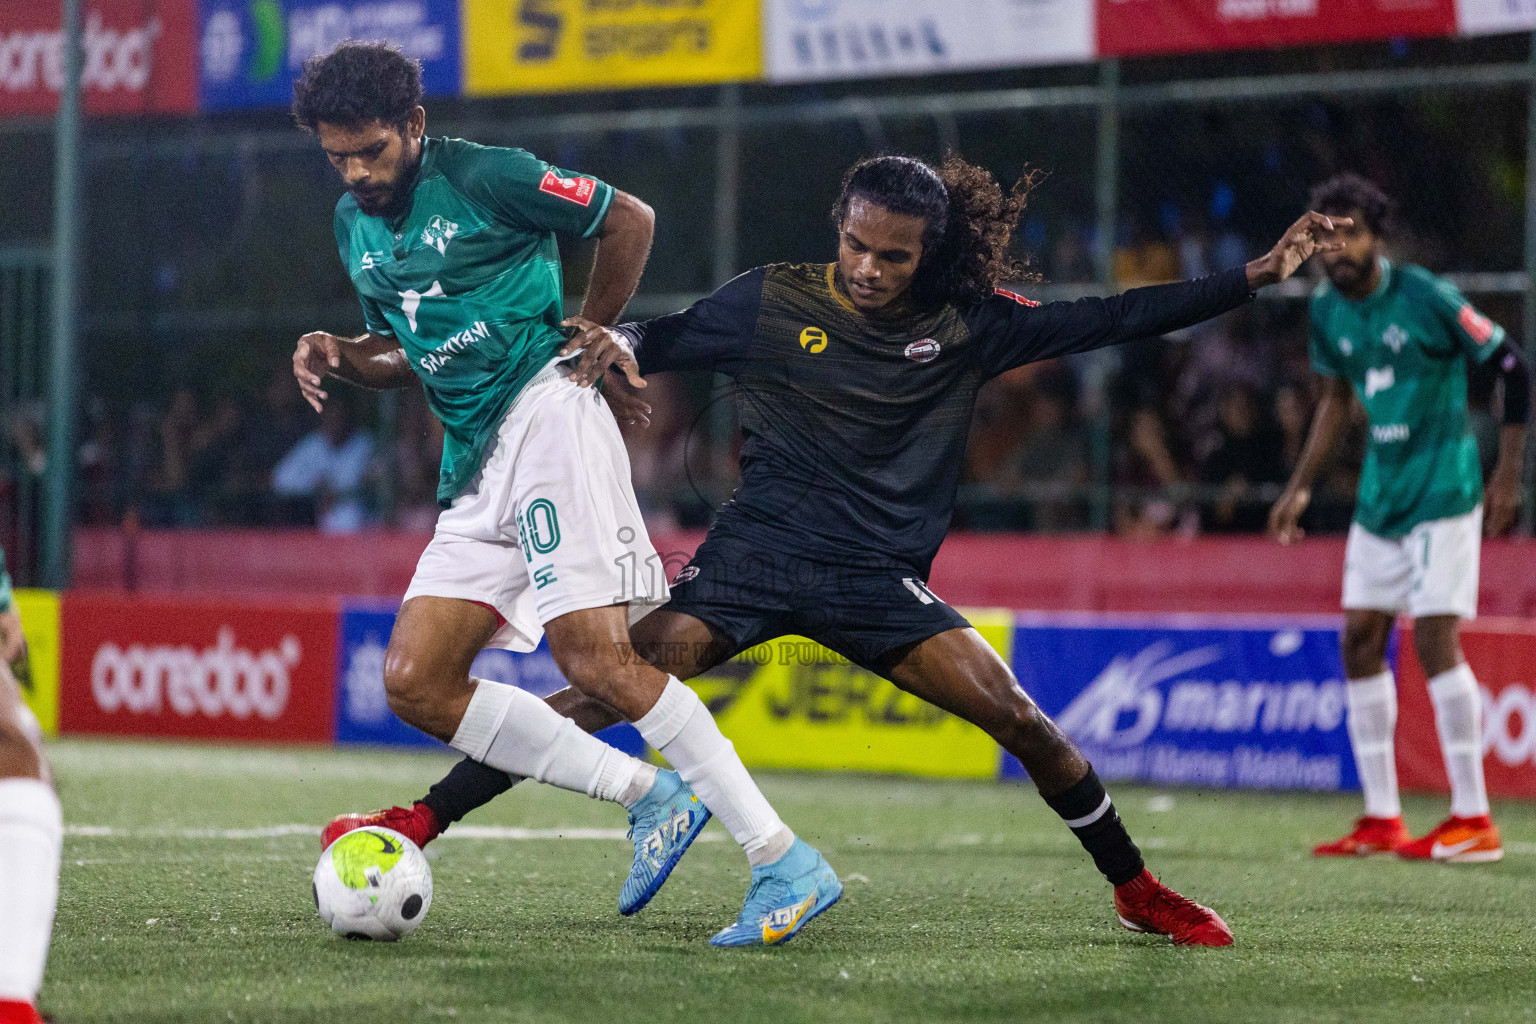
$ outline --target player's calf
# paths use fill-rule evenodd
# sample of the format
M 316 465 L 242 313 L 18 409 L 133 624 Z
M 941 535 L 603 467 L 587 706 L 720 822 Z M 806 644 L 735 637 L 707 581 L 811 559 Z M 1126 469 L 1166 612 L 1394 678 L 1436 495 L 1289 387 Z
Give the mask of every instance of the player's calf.
M 0 905 L 3 909 L 4 928 L 0 928 L 0 1024 L 28 1024 L 40 1020 L 33 1005 L 42 981 L 57 898 L 63 826 L 59 802 L 47 780 L 36 720 L 23 703 L 9 671 L 0 666 Z

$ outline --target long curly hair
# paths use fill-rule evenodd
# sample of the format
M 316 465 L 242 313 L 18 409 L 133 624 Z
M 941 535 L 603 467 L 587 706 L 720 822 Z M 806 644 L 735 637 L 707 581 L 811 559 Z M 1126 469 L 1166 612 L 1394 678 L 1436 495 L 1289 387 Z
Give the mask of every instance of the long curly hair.
M 414 108 L 421 103 L 423 92 L 421 62 L 406 56 L 392 44 L 346 41 L 327 54 L 307 59 L 295 84 L 292 111 L 296 123 L 309 132 L 316 132 L 321 122 L 351 127 L 376 121 L 403 130 Z
M 846 174 L 840 196 L 832 212 L 835 225 L 841 227 L 853 199 L 860 198 L 897 213 L 926 219 L 922 258 L 910 288 L 914 300 L 923 306 L 950 303 L 964 305 L 983 299 L 1003 284 L 1032 279 L 1025 262 L 1011 253 L 1014 230 L 1041 175 L 1029 168 L 1006 193 L 990 172 L 951 154 L 936 168 L 916 158 L 890 155 L 867 159 L 854 165 Z

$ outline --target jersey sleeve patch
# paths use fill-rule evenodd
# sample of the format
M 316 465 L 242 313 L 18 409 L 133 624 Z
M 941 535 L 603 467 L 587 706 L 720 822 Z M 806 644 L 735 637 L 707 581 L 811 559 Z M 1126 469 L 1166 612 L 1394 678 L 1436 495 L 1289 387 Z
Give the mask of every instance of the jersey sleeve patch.
M 1459 326 L 1477 345 L 1482 346 L 1490 341 L 1494 333 L 1494 325 L 1488 318 L 1477 312 L 1471 304 L 1465 302 L 1458 311 L 1457 320 Z
M 994 294 L 1001 297 L 1008 299 L 1020 305 L 1028 307 L 1038 307 L 1042 304 L 1038 301 L 1030 299 L 1022 295 L 1007 289 L 1001 288 L 996 288 Z
M 597 191 L 597 183 L 594 179 L 582 177 L 574 178 L 563 178 L 551 170 L 546 172 L 539 186 L 539 191 L 561 198 L 585 208 L 590 205 Z

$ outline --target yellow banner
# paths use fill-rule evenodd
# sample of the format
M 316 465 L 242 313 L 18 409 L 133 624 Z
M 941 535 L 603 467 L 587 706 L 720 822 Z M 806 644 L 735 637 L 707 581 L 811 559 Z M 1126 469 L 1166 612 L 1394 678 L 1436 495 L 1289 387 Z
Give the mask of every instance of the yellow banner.
M 28 644 L 28 665 L 18 674 L 21 685 L 24 699 L 40 722 L 45 734 L 57 735 L 59 716 L 60 641 L 60 602 L 58 593 L 39 590 L 19 589 L 14 592 L 14 600 Z
M 749 767 L 887 772 L 936 777 L 996 778 L 1001 753 L 995 742 L 979 729 L 899 689 L 887 681 L 853 665 L 810 640 L 786 636 L 753 648 L 708 674 L 690 681 Z M 966 613 L 975 627 L 1006 661 L 1011 663 L 1013 615 L 1005 611 Z
M 751 80 L 761 78 L 760 0 L 463 0 L 462 19 L 465 92 L 469 96 L 690 85 Z

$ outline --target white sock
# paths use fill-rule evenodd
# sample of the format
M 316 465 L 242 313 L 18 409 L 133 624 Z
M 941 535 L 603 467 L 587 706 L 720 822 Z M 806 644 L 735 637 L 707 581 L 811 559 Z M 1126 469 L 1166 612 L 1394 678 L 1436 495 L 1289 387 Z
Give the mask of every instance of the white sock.
M 1365 799 L 1367 816 L 1381 818 L 1397 817 L 1401 814 L 1393 740 L 1397 716 L 1397 698 L 1393 674 L 1388 670 L 1377 675 L 1347 682 L 1347 727 Z
M 1481 717 L 1482 707 L 1480 690 L 1469 665 L 1463 663 L 1430 679 L 1428 687 L 1435 711 L 1436 726 L 1452 791 L 1452 815 L 1460 817 L 1473 817 L 1490 813 L 1484 777 Z
M 754 867 L 775 862 L 793 844 L 794 834 L 784 825 L 748 773 L 731 743 L 722 733 L 707 708 L 692 689 L 672 676 L 655 706 L 635 724 L 642 737 L 666 758 L 743 848 Z
M 0 1001 L 34 1002 L 43 978 L 57 898 L 63 828 L 60 804 L 51 787 L 35 778 L 0 778 L 0 906 L 3 910 L 3 924 L 0 928 Z
M 573 721 L 558 714 L 547 703 L 519 687 L 472 679 L 477 689 L 450 745 L 476 760 L 503 771 L 628 807 L 650 788 L 656 769 L 583 732 Z

